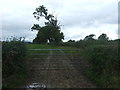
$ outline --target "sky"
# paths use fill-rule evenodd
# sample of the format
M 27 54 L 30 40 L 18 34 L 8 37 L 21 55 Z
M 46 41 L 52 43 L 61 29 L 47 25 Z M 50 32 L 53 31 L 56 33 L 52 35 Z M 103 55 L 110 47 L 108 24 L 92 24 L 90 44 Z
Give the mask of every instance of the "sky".
M 26 39 L 26 41 L 31 41 L 36 37 L 37 31 L 31 31 L 31 26 L 32 28 L 33 24 L 38 24 L 41 26 L 45 25 L 44 24 L 44 19 L 42 18 L 38 21 L 34 18 L 33 13 L 38 6 L 43 5 L 48 9 L 49 13 L 50 13 L 57 17 L 57 18 L 61 25 L 61 30 L 64 34 L 65 36 L 65 40 L 63 41 L 67 41 L 71 39 L 75 41 L 86 38 L 84 37 L 91 34 L 95 34 L 96 36 L 95 38 L 97 39 L 99 35 L 103 34 L 101 33 L 106 33 L 110 40 L 111 39 L 117 39 L 118 37 L 118 0 L 1 0 L 0 3 L 0 28 L 0 36 L 2 36 L 2 40 L 4 40 L 7 38 L 12 37 L 10 36 L 25 37 Z

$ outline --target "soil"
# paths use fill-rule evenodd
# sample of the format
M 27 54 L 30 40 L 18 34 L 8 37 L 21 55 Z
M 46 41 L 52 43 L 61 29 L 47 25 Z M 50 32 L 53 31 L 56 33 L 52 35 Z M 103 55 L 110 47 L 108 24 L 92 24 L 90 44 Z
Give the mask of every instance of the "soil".
M 49 88 L 96 88 L 97 86 L 82 74 L 85 69 L 90 67 L 87 61 L 77 56 L 75 57 L 72 56 L 74 55 L 69 56 L 64 53 L 65 52 L 61 50 L 57 50 L 57 52 L 55 52 L 51 50 L 48 56 L 42 60 L 43 59 L 29 59 L 28 62 L 28 66 L 31 68 L 32 72 L 29 78 L 25 80 L 25 82 L 19 87 L 21 88 L 25 88 L 29 85 L 33 83 L 41 83 L 46 85 L 48 89 Z

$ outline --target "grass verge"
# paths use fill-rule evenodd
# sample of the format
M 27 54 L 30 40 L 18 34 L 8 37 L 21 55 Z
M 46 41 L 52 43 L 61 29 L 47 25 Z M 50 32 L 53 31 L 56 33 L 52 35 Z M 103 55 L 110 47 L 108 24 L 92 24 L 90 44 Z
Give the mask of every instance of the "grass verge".
M 19 72 L 7 78 L 6 78 L 2 81 L 3 85 L 2 88 L 15 88 L 23 83 L 28 76 L 29 78 L 30 72 L 29 70 L 25 70 L 24 72 Z

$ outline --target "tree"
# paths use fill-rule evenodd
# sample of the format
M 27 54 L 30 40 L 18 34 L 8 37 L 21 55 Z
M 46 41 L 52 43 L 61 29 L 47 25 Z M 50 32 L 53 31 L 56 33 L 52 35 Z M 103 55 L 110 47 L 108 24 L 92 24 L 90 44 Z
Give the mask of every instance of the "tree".
M 84 38 L 85 42 L 87 40 L 94 40 L 94 38 L 92 38 L 96 35 L 95 34 L 91 34 L 87 36 Z
M 51 42 L 49 43 L 53 42 L 57 43 L 62 42 L 63 38 L 64 40 L 64 36 L 63 32 L 59 31 L 61 30 L 60 23 L 59 24 L 57 18 L 52 15 L 53 14 L 48 14 L 48 10 L 42 5 L 43 6 L 39 6 L 38 9 L 37 7 L 34 13 L 33 14 L 37 21 L 38 19 L 38 22 L 40 18 L 43 17 L 48 21 L 46 23 L 45 21 L 45 26 L 41 27 L 41 26 L 38 25 L 40 24 L 34 24 L 32 28 L 30 29 L 34 30 L 38 30 L 37 37 L 32 41 L 35 43 L 46 43 Z
M 108 38 L 106 34 L 102 33 L 104 34 L 101 34 L 98 38 L 98 40 L 103 41 L 108 41 L 109 38 Z
M 72 39 L 68 40 L 68 42 L 75 42 L 75 40 L 70 40 Z

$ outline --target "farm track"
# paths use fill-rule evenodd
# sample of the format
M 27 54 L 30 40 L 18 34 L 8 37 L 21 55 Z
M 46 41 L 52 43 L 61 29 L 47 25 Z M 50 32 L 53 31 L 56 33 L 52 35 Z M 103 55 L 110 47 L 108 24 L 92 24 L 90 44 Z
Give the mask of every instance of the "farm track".
M 28 66 L 31 68 L 32 72 L 32 73 L 28 79 L 26 80 L 25 81 L 20 87 L 21 88 L 26 88 L 26 86 L 27 86 L 33 83 L 33 82 L 37 83 L 41 83 L 46 85 L 48 89 L 49 88 L 96 88 L 96 85 L 94 84 L 90 81 L 84 76 L 83 77 L 82 73 L 85 69 L 85 68 L 89 66 L 86 61 L 82 60 L 84 59 L 78 59 L 80 58 L 76 57 L 79 58 L 74 60 L 79 60 L 76 62 L 75 63 L 73 58 L 72 60 L 71 57 L 66 56 L 66 54 L 61 50 L 57 50 L 57 52 L 55 52 L 51 50 L 50 51 L 49 56 L 45 59 L 41 60 L 39 59 L 40 60 L 35 59 L 37 60 L 30 59 L 28 62 Z M 55 55 L 52 54 L 57 54 Z M 60 54 L 62 55 L 59 55 Z

